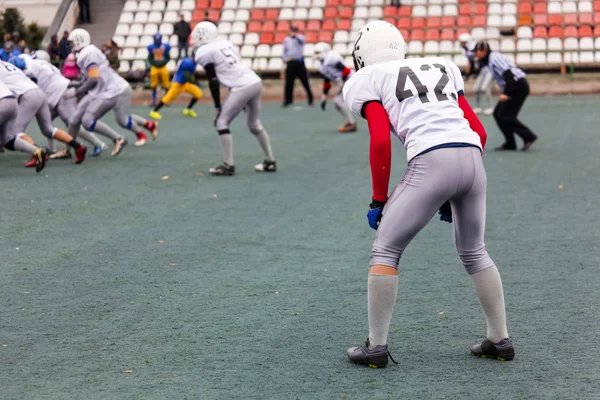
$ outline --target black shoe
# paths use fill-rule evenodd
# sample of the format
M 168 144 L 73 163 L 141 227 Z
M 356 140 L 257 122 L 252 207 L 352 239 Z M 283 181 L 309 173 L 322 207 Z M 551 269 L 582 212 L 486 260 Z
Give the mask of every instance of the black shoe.
M 270 161 L 264 160 L 262 163 L 255 165 L 255 170 L 258 172 L 276 172 L 277 169 L 275 161 Z
M 496 147 L 495 150 L 498 151 L 515 151 L 517 150 L 516 146 L 514 147 L 509 147 L 505 145 L 501 145 L 503 146 Z
M 533 141 L 525 142 L 523 148 L 522 147 L 521 151 L 527 151 L 537 139 L 537 137 L 532 140 Z
M 396 364 L 398 364 L 391 356 L 388 350 L 388 345 L 379 345 L 372 349 L 369 348 L 370 344 L 368 338 L 364 345 L 347 349 L 347 354 L 350 360 L 351 361 L 357 364 L 366 365 L 372 368 L 383 368 L 387 366 L 388 362 L 388 357 Z
M 308 105 L 309 107 L 313 107 L 314 105 L 313 101 L 312 99 L 308 101 Z
M 471 354 L 478 357 L 485 358 L 494 358 L 501 361 L 510 361 L 514 359 L 515 353 L 513 344 L 510 338 L 501 340 L 499 343 L 494 344 L 486 338 L 481 344 L 471 346 Z
M 212 175 L 221 176 L 233 176 L 235 173 L 235 169 L 234 165 L 230 166 L 224 162 L 223 164 L 218 166 L 219 167 L 209 169 L 209 173 Z

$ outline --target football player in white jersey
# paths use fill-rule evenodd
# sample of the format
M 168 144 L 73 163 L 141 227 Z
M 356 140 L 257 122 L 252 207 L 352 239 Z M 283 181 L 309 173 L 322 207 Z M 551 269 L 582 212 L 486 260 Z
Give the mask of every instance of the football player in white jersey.
M 29 55 L 23 54 L 16 58 L 10 59 L 11 63 L 24 71 L 26 75 L 35 81 L 44 92 L 47 98 L 53 120 L 58 116 L 68 127 L 70 118 L 75 112 L 77 108 L 77 101 L 74 88 L 69 88 L 70 81 L 61 74 L 60 70 L 48 62 L 50 58 L 47 52 L 41 50 L 34 53 L 35 59 Z M 96 135 L 82 128 L 79 132 L 77 137 L 85 140 L 91 143 L 94 147 L 94 152 L 90 155 L 97 156 L 107 147 Z M 114 140 L 119 138 L 118 134 L 104 123 L 98 121 L 95 131 Z M 72 158 L 69 150 L 65 148 L 51 155 L 50 158 Z
M 248 129 L 255 135 L 264 153 L 264 161 L 254 167 L 257 172 L 276 172 L 276 164 L 271 148 L 269 136 L 260 120 L 262 81 L 255 72 L 241 64 L 240 56 L 230 41 L 217 39 L 217 28 L 215 24 L 206 20 L 197 24 L 192 33 L 193 44 L 198 47 L 195 51 L 195 61 L 205 69 L 208 78 L 210 89 L 216 110 L 215 126 L 219 135 L 223 156 L 223 164 L 209 170 L 212 175 L 225 176 L 232 176 L 235 172 L 233 156 L 233 141 L 229 127 L 230 123 L 241 111 L 245 110 Z M 220 84 L 231 90 L 222 105 L 220 99 Z
M 341 133 L 356 132 L 357 128 L 353 115 L 345 106 L 342 96 L 344 82 L 348 79 L 351 74 L 351 69 L 344 65 L 341 55 L 331 50 L 330 44 L 319 42 L 314 47 L 315 56 L 319 61 L 319 71 L 324 78 L 323 87 L 323 91 L 321 99 L 321 110 L 326 111 L 327 97 L 332 86 L 332 82 L 336 84 L 340 85 L 338 92 L 334 98 L 334 102 L 336 109 L 342 113 L 346 120 L 346 124 L 337 129 Z
M 357 36 L 353 53 L 356 72 L 344 85 L 344 99 L 347 107 L 367 120 L 370 136 L 370 159 L 373 195 L 367 216 L 369 224 L 377 233 L 372 249 L 368 281 L 368 311 L 369 335 L 364 345 L 347 349 L 350 361 L 375 367 L 385 367 L 388 362 L 387 338 L 398 288 L 398 267 L 401 255 L 409 243 L 426 225 L 439 209 L 443 220 L 453 223 L 453 235 L 459 258 L 472 279 L 487 322 L 487 338 L 470 348 L 474 356 L 513 360 L 514 348 L 507 331 L 502 283 L 497 268 L 485 249 L 484 238 L 486 208 L 486 175 L 482 159 L 482 152 L 486 138 L 485 130 L 464 97 L 464 85 L 459 69 L 455 64 L 440 57 L 405 59 L 405 41 L 396 27 L 384 21 L 372 21 L 362 28 Z M 391 166 L 391 147 L 390 128 L 403 144 L 407 152 L 408 165 L 403 179 L 388 198 L 388 188 Z
M 19 109 L 14 128 L 17 135 L 25 132 L 30 122 L 35 118 L 42 133 L 47 139 L 55 139 L 68 145 L 74 148 L 76 156 L 75 161 L 76 165 L 82 163 L 85 159 L 87 148 L 79 143 L 79 142 L 66 132 L 53 126 L 47 98 L 43 91 L 29 78 L 20 69 L 8 62 L 0 61 L 0 79 L 19 99 Z M 38 165 L 35 155 L 26 165 L 26 167 L 32 167 Z
M 90 131 L 94 131 L 97 121 L 110 110 L 114 111 L 117 123 L 122 127 L 128 129 L 137 136 L 136 146 L 146 145 L 147 137 L 140 128 L 140 124 L 151 133 L 154 141 L 158 133 L 156 122 L 147 120 L 141 116 L 130 114 L 132 90 L 128 82 L 115 72 L 110 66 L 106 57 L 96 46 L 91 44 L 91 38 L 89 33 L 82 29 L 74 29 L 70 34 L 68 39 L 71 46 L 71 50 L 76 53 L 77 67 L 85 74 L 86 79 L 77 89 L 77 97 L 86 97 L 79 102 L 76 113 L 71 117 L 69 132 L 78 132 L 81 126 Z M 116 140 L 112 155 L 117 155 L 127 142 L 123 137 Z
M 15 124 L 18 113 L 18 103 L 17 98 L 13 92 L 0 80 L 0 141 L 4 148 L 13 151 L 17 150 L 32 154 L 36 162 L 36 172 L 40 172 L 44 167 L 47 156 L 46 150 L 35 145 L 34 140 L 22 132 L 17 134 Z

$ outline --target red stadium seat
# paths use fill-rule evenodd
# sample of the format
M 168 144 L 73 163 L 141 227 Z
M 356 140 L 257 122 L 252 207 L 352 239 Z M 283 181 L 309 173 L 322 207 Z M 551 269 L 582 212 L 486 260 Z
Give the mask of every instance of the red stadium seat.
M 458 40 L 459 36 L 464 33 L 470 33 L 470 31 L 466 29 L 462 28 L 458 29 L 457 29 L 455 33 L 455 37 L 454 40 Z
M 423 18 L 413 18 L 411 21 L 411 28 L 414 29 L 421 29 L 425 27 L 425 19 Z
M 220 10 L 212 10 L 212 8 L 209 12 L 208 18 L 212 21 L 219 21 L 220 19 Z
M 548 15 L 546 14 L 542 14 L 540 15 L 534 15 L 533 22 L 534 25 L 537 26 L 544 25 L 542 26 L 547 26 L 548 24 Z
M 594 32 L 593 33 L 594 37 L 600 37 L 600 25 L 596 25 L 594 28 Z
M 306 22 L 304 21 L 294 21 L 292 25 L 297 27 L 300 32 L 304 32 L 306 27 Z
M 339 12 L 339 17 L 342 18 L 347 19 L 351 19 L 353 16 L 354 9 L 349 7 L 342 7 Z
M 396 7 L 392 6 L 388 6 L 384 8 L 383 15 L 385 17 L 396 17 L 398 11 Z
M 251 20 L 257 21 L 261 21 L 265 19 L 265 11 L 262 9 L 254 9 L 256 10 L 251 10 L 250 19 Z
M 266 33 L 270 32 L 271 33 L 275 32 L 275 22 L 273 21 L 265 21 L 262 26 L 261 29 L 261 31 Z
M 276 30 L 278 32 L 289 32 L 290 28 L 290 23 L 287 21 L 280 21 L 277 23 Z
M 567 26 L 564 28 L 563 35 L 565 37 L 572 37 L 577 38 L 578 36 L 578 32 L 577 27 L 573 26 Z M 551 27 L 551 29 L 553 28 L 555 27 Z
M 329 31 L 331 32 L 336 30 L 336 25 L 335 20 L 330 19 L 328 20 L 324 20 L 322 25 L 321 27 L 321 31 Z
M 487 26 L 487 19 L 485 15 L 478 15 L 474 16 L 472 21 L 473 27 L 483 27 Z
M 576 14 L 565 14 L 564 16 L 563 23 L 566 25 L 577 25 L 578 23 L 578 15 Z
M 306 33 L 305 38 L 307 43 L 316 43 L 317 41 L 317 32 L 313 31 L 310 31 Z
M 306 31 L 316 31 L 320 30 L 321 24 L 322 23 L 318 20 L 310 20 L 307 25 L 306 27 Z
M 260 32 L 261 30 L 262 25 L 260 21 L 250 21 L 247 25 L 247 32 Z
M 446 16 L 442 18 L 441 22 L 441 26 L 444 27 L 450 28 L 451 27 L 455 27 L 456 25 L 456 21 L 455 17 L 450 16 Z
M 600 11 L 600 1 L 594 1 L 593 5 L 593 9 L 595 13 L 596 12 Z
M 562 38 L 563 36 L 563 30 L 561 27 L 557 26 L 551 26 L 548 32 L 548 37 L 553 38 Z
M 546 3 L 535 3 L 534 6 L 533 13 L 536 14 L 547 14 L 547 7 Z
M 339 19 L 337 25 L 337 30 L 342 30 L 349 31 L 351 28 L 351 20 L 349 19 Z
M 425 36 L 425 40 L 438 41 L 440 40 L 440 31 L 436 29 L 429 29 L 431 30 L 427 30 Z
M 219 9 L 223 8 L 224 2 L 224 0 L 211 0 L 211 8 Z
M 423 30 L 417 29 L 413 29 L 410 33 L 410 40 L 421 41 L 423 41 L 425 37 L 425 34 Z
M 260 35 L 260 44 L 273 44 L 273 38 L 274 40 L 273 33 L 269 32 L 265 32 Z
M 563 21 L 562 20 L 562 15 L 558 14 L 550 14 L 548 17 L 548 24 L 551 25 L 562 25 Z
M 407 40 L 408 37 L 409 39 L 410 33 L 408 29 L 407 29 L 400 29 L 400 31 L 404 39 Z
M 487 9 L 486 5 L 482 4 L 476 4 L 475 7 L 475 14 L 480 15 L 487 15 Z
M 592 27 L 587 25 L 585 26 L 580 26 L 578 29 L 578 37 L 592 37 L 593 35 Z
M 398 29 L 409 29 L 410 27 L 411 20 L 408 18 L 399 18 L 396 25 Z
M 201 21 L 205 19 L 205 14 L 204 10 L 195 10 L 194 12 L 193 10 L 192 19 L 194 21 Z
M 443 29 L 440 36 L 440 40 L 449 40 L 451 41 L 455 40 L 454 35 L 454 30 L 452 29 Z
M 209 8 L 209 1 L 207 0 L 197 0 L 196 3 L 196 9 L 201 9 L 203 10 Z
M 384 21 L 389 23 L 393 25 L 396 25 L 396 18 L 394 17 L 384 17 L 383 19 Z
M 534 28 L 533 35 L 534 38 L 541 38 L 545 39 L 548 37 L 548 33 L 546 27 L 544 26 L 538 26 Z
M 323 17 L 326 18 L 336 18 L 338 14 L 338 12 L 337 7 L 326 7 L 324 10 Z
M 475 0 L 476 3 L 484 3 L 482 4 L 487 5 L 488 1 L 486 0 Z
M 459 7 L 459 15 L 464 16 L 469 16 L 473 14 L 473 12 L 471 4 L 461 4 Z
M 324 42 L 328 43 L 332 42 L 333 38 L 333 33 L 330 31 L 323 31 L 319 33 L 318 38 L 319 42 Z
M 459 0 L 459 3 L 464 4 L 471 4 L 471 0 Z
M 426 19 L 426 27 L 429 28 L 439 28 L 441 25 L 441 19 L 438 17 L 430 17 Z
M 398 16 L 403 17 L 410 17 L 412 14 L 412 8 L 407 6 L 401 6 L 398 10 Z
M 340 3 L 339 0 L 327 0 L 326 2 L 326 6 L 331 7 L 336 7 L 341 4 Z
M 353 0 L 341 0 L 341 5 L 344 6 L 349 6 L 354 7 L 355 1 Z
M 267 9 L 264 18 L 268 20 L 278 20 L 279 14 L 279 9 Z
M 459 16 L 457 22 L 457 26 L 460 27 L 470 27 L 472 24 L 471 17 L 469 16 Z
M 532 14 L 533 7 L 532 7 L 531 3 L 522 3 L 518 5 L 518 14 L 523 15 L 527 15 Z
M 593 15 L 591 14 L 580 14 L 578 15 L 579 19 L 578 20 L 579 24 L 586 25 L 592 25 L 593 23 Z
M 595 13 L 594 16 L 594 24 L 600 24 L 600 11 L 599 13 Z
M 283 42 L 288 35 L 290 33 L 286 32 L 277 32 L 275 35 L 274 42 L 275 44 L 279 44 Z

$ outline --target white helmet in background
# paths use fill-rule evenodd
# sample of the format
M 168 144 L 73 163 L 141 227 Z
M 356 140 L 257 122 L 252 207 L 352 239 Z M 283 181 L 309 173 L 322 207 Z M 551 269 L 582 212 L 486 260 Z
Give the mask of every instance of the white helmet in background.
M 374 64 L 383 62 L 406 59 L 406 43 L 400 31 L 393 25 L 385 21 L 377 20 L 366 24 L 359 32 L 355 40 L 353 55 L 355 70 Z
M 207 21 L 202 21 L 197 24 L 191 34 L 192 40 L 192 44 L 196 46 L 200 46 L 213 41 L 217 39 L 218 35 L 218 31 L 217 27 L 214 23 Z
M 322 42 L 320 42 L 315 45 L 314 50 L 315 57 L 319 59 L 324 59 L 327 54 L 331 49 L 331 47 L 328 43 Z
M 45 61 L 50 62 L 51 60 L 50 56 L 48 52 L 44 50 L 38 50 L 33 53 L 33 58 L 40 60 L 44 60 Z
M 463 34 L 459 35 L 458 40 L 463 46 L 471 42 L 472 38 L 470 34 L 468 33 L 461 33 Z
M 90 34 L 86 30 L 78 28 L 73 30 L 68 36 L 68 40 L 71 44 L 71 50 L 77 52 L 81 50 L 85 47 L 91 44 L 91 38 Z

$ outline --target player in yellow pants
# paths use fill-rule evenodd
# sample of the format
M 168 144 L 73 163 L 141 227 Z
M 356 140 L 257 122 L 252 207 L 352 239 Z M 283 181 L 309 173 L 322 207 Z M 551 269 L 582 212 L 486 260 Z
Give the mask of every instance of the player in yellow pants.
M 164 89 L 169 89 L 169 72 L 166 66 L 170 59 L 170 52 L 171 46 L 167 43 L 162 43 L 162 36 L 159 32 L 154 35 L 154 42 L 147 47 L 148 53 L 148 62 L 150 65 L 150 78 L 152 93 L 152 105 L 156 104 L 157 89 L 160 83 Z
M 189 94 L 193 97 L 185 110 L 184 108 L 183 115 L 194 118 L 198 115 L 191 109 L 194 105 L 202 96 L 202 91 L 195 83 L 189 82 L 193 79 L 193 75 L 195 72 L 196 64 L 190 57 L 182 59 L 179 64 L 176 72 L 168 92 L 161 100 L 160 102 L 149 115 L 154 119 L 162 119 L 162 115 L 158 111 L 166 104 L 168 104 L 177 99 L 180 94 L 184 92 Z

